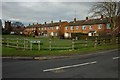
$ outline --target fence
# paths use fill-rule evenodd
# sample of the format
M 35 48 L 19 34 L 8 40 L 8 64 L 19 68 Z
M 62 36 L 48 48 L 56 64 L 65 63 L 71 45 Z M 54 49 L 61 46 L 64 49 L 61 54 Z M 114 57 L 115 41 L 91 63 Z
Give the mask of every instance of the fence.
M 95 47 L 108 44 L 110 45 L 116 43 L 114 44 L 118 44 L 118 37 L 115 37 L 117 38 L 113 40 L 109 38 L 110 39 L 102 38 L 104 39 L 96 38 L 92 40 L 87 38 L 84 40 L 74 40 L 76 39 L 68 40 L 63 40 L 55 39 L 57 40 L 51 39 L 44 41 L 36 39 L 31 39 L 23 38 L 25 39 L 17 38 L 1 38 L 2 47 L 3 46 L 8 47 L 12 47 L 18 49 L 22 49 L 27 50 L 25 49 L 32 50 L 61 50 L 65 49 L 63 50 L 67 49 L 68 51 L 68 49 L 72 50 L 79 49 L 85 47 L 92 47 L 97 48 Z

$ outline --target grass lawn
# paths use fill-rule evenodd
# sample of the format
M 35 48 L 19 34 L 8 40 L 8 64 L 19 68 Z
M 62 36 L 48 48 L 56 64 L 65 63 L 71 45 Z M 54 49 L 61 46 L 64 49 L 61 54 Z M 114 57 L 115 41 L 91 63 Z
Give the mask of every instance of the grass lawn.
M 35 50 L 37 49 L 37 45 L 34 44 L 33 48 L 34 46 L 34 49 L 32 50 L 28 50 L 12 48 L 4 46 L 2 46 L 2 56 L 29 56 L 33 57 L 36 56 L 40 56 L 55 55 L 66 55 L 81 54 L 86 54 L 88 53 L 100 51 L 113 49 L 118 48 L 118 45 L 114 44 L 115 45 L 106 44 L 99 46 L 98 45 L 95 49 L 94 46 L 93 48 L 94 42 L 89 40 L 88 42 L 88 46 L 86 47 L 85 48 L 84 44 L 79 44 L 80 43 L 85 41 L 83 40 L 78 40 L 74 42 L 77 43 L 76 45 L 75 43 L 75 50 L 69 49 L 61 49 L 57 48 L 59 49 L 54 48 L 50 51 L 51 50 L 46 50 L 43 48 L 49 47 L 49 38 L 45 38 L 43 37 L 39 38 L 27 37 L 15 35 L 4 35 L 1 37 L 6 38 L 22 38 L 20 39 L 26 38 L 34 40 L 34 39 L 36 40 L 40 40 L 43 44 L 41 46 L 42 49 L 40 50 Z M 72 45 L 72 40 L 64 39 L 59 39 L 56 38 L 51 40 L 52 42 L 52 47 L 71 47 Z M 23 41 L 19 42 L 22 43 L 23 43 Z

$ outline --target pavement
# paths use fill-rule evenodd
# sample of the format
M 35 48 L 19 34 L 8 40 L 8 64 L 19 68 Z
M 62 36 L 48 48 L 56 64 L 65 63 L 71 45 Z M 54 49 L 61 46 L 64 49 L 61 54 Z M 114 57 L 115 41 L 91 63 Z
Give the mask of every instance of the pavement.
M 2 64 L 2 77 L 5 78 L 118 78 L 118 76 L 120 76 L 118 73 L 118 69 L 119 61 L 118 61 L 120 57 L 118 54 L 118 50 L 110 50 L 108 51 L 100 52 L 91 54 L 83 55 L 76 55 L 72 57 L 66 58 L 53 59 L 45 60 L 39 60 L 39 58 L 36 59 L 38 60 L 32 60 L 34 59 L 29 60 L 11 59 L 3 59 Z
M 3 60 L 11 60 L 9 59 L 18 60 L 44 60 L 57 59 L 67 58 L 74 57 L 78 57 L 76 56 L 82 57 L 96 54 L 101 54 L 102 53 L 114 51 L 119 50 L 117 49 L 113 49 L 111 50 L 101 51 L 92 53 L 84 54 L 80 55 L 82 54 L 69 55 L 61 56 L 60 55 L 58 56 L 41 56 L 37 57 L 39 56 L 33 57 L 20 57 L 18 56 L 14 57 L 16 56 L 12 57 L 2 57 Z

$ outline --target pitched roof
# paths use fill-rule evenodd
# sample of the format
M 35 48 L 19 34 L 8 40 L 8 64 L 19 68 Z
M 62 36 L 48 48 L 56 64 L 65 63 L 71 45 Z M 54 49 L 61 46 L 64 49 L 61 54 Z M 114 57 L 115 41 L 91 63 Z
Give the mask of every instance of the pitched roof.
M 72 21 L 67 25 L 69 26 L 73 26 L 84 25 L 88 25 L 97 24 L 108 23 L 108 19 L 104 18 L 102 20 L 98 19 L 92 19 L 87 21 L 85 20 L 81 20 L 75 21 L 77 22 Z
M 51 23 L 43 24 L 44 27 L 49 27 L 58 26 L 62 23 L 66 23 L 68 21 L 65 21 L 61 22 L 57 22 Z

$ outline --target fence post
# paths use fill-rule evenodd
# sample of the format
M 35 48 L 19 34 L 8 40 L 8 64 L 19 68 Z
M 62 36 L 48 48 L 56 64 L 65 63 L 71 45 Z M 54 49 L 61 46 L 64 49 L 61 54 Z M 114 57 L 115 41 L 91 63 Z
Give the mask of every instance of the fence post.
M 118 37 L 116 37 L 116 44 L 118 44 Z
M 19 44 L 18 39 L 17 37 L 16 48 L 18 48 L 18 42 Z
M 103 39 L 103 44 L 105 44 L 105 39 Z
M 7 47 L 9 47 L 9 38 L 5 38 L 7 39 L 6 44 L 7 42 Z
M 87 45 L 87 41 L 88 39 L 86 37 L 85 42 L 85 47 L 89 46 Z
M 40 41 L 38 41 L 38 50 L 40 50 Z
M 51 50 L 51 39 L 49 39 L 49 50 Z
M 74 45 L 75 41 L 74 43 L 75 38 L 74 40 L 73 38 L 72 43 L 72 49 L 73 51 L 75 46 Z
M 95 38 L 94 47 L 95 49 L 97 45 L 97 38 Z
M 30 41 L 30 50 L 32 50 L 32 41 Z
M 24 39 L 24 51 L 25 49 L 25 37 Z

